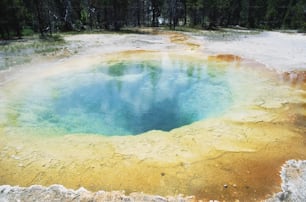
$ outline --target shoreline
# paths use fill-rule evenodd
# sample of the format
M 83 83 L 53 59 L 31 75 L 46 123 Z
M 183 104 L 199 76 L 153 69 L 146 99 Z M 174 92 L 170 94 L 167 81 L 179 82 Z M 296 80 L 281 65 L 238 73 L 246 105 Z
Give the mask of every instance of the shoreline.
M 16 170 L 23 170 L 28 163 L 32 167 L 26 171 L 30 174 L 36 166 L 42 171 L 38 175 L 33 176 L 33 180 L 39 181 L 41 176 L 47 175 L 46 167 L 51 169 L 55 173 L 64 171 L 53 168 L 59 165 L 64 166 L 66 183 L 72 183 L 75 187 L 83 179 L 70 179 L 74 176 L 78 176 L 75 170 L 78 168 L 80 172 L 84 172 L 84 178 L 88 177 L 93 178 L 102 176 L 94 169 L 100 166 L 96 161 L 101 161 L 111 169 L 102 171 L 106 173 L 119 163 L 124 163 L 130 166 L 130 175 L 136 169 L 130 165 L 141 163 L 137 169 L 141 168 L 148 169 L 148 173 L 144 173 L 141 179 L 151 172 L 153 178 L 147 183 L 154 183 L 158 192 L 167 187 L 168 182 L 177 176 L 169 176 L 172 167 L 177 167 L 176 173 L 186 173 L 191 167 L 199 173 L 205 168 L 213 169 L 209 181 L 218 180 L 218 185 L 210 188 L 216 193 L 223 193 L 227 194 L 223 187 L 224 183 L 230 183 L 232 191 L 236 189 L 237 180 L 233 177 L 222 183 L 222 174 L 215 179 L 213 175 L 217 169 L 226 176 L 232 172 L 225 169 L 233 163 L 229 160 L 240 160 L 253 158 L 252 165 L 265 164 L 253 169 L 253 174 L 247 164 L 232 170 L 235 172 L 246 171 L 242 174 L 250 180 L 254 180 L 252 176 L 258 172 L 264 172 L 271 166 L 269 161 L 279 158 L 273 165 L 273 170 L 268 174 L 260 176 L 266 178 L 271 174 L 275 174 L 285 160 L 295 159 L 294 151 L 286 156 L 280 157 L 276 152 L 287 150 L 287 141 L 296 138 L 303 140 L 298 134 L 303 134 L 304 130 L 302 123 L 296 131 L 287 130 L 286 125 L 295 130 L 295 121 L 303 121 L 303 110 L 300 118 L 291 110 L 291 102 L 303 104 L 295 93 L 299 94 L 304 91 L 291 93 L 289 87 L 285 86 L 277 90 L 277 97 L 269 99 L 269 94 L 259 94 L 261 99 L 252 104 L 253 109 L 231 114 L 222 119 L 200 122 L 174 130 L 168 133 L 162 133 L 158 131 L 152 131 L 142 136 L 132 137 L 127 137 L 121 140 L 117 137 L 105 139 L 100 137 L 87 136 L 78 141 L 77 135 L 67 136 L 61 139 L 50 138 L 50 145 L 40 140 L 35 140 L 35 147 L 31 149 L 31 144 L 27 143 L 31 138 L 23 136 L 23 140 L 17 141 L 12 137 L 0 134 L 0 138 L 9 143 L 0 153 L 12 165 L 16 165 Z M 115 58 L 119 51 L 122 56 L 130 55 L 123 51 L 162 51 L 177 52 L 183 50 L 191 54 L 198 54 L 204 57 L 212 55 L 212 53 L 237 55 L 257 61 L 261 58 L 263 62 L 267 57 L 257 54 L 250 58 L 246 57 L 253 55 L 255 49 L 247 49 L 248 42 L 259 36 L 248 36 L 243 40 L 236 40 L 225 43 L 227 47 L 235 46 L 231 52 L 221 48 L 225 41 L 211 41 L 193 36 L 187 38 L 185 34 L 168 32 L 157 35 L 141 35 L 141 41 L 138 34 L 120 35 L 106 35 L 96 34 L 67 36 L 69 43 L 77 45 L 68 52 L 72 52 L 79 47 L 80 52 L 55 62 L 51 66 L 58 66 L 62 71 L 71 66 L 75 66 L 90 63 L 94 63 L 90 58 L 104 60 L 108 57 Z M 189 191 L 187 182 L 190 178 L 196 190 L 200 184 L 205 185 L 204 181 L 198 179 L 191 171 L 181 179 L 181 185 L 186 186 L 185 190 Z M 250 191 L 248 182 L 237 184 L 241 190 Z M 32 154 L 36 155 L 33 161 L 35 165 L 22 159 Z M 99 155 L 93 156 L 92 152 L 97 152 L 95 146 L 105 148 L 105 153 L 101 151 Z M 274 57 L 270 64 L 265 64 L 274 67 L 280 62 Z M 147 184 L 139 181 L 135 184 L 138 190 Z M 274 56 L 284 54 L 284 50 L 272 52 Z M 161 169 L 151 169 L 157 160 Z M 73 163 L 72 158 L 80 160 L 84 165 Z M 75 147 L 79 149 L 81 157 L 73 153 Z M 264 39 L 265 43 L 260 45 L 252 44 L 257 48 L 268 45 Z M 76 60 L 87 56 L 92 56 L 86 61 Z M 218 159 L 206 167 L 205 162 L 213 160 Z M 69 150 L 62 154 L 57 148 Z M 252 199 L 256 201 L 256 193 L 251 193 Z M 93 177 L 88 169 L 98 173 Z M 263 149 L 264 153 L 260 155 L 255 154 Z M 87 168 L 85 164 L 92 164 L 94 167 Z M 205 198 L 205 191 L 198 193 Z M 224 133 L 234 137 L 222 137 Z M 110 157 L 115 158 L 111 161 L 104 161 Z M 41 71 L 48 67 L 47 61 Z M 299 152 L 304 151 L 302 145 L 297 145 L 301 148 Z M 179 194 L 173 189 L 168 192 Z M 241 54 L 241 50 L 245 50 L 245 55 Z M 262 159 L 261 155 L 269 155 Z M 127 171 L 120 167 L 119 171 Z M 290 71 L 290 68 L 280 70 Z M 277 89 L 267 89 L 273 92 Z M 71 148 L 65 145 L 71 143 Z M 178 151 L 178 157 L 173 153 Z M 270 140 L 269 135 L 275 136 Z M 279 190 L 280 186 L 272 189 Z M 157 189 L 162 183 L 163 187 Z M 292 50 L 293 44 L 288 50 Z M 303 84 L 303 80 L 297 81 Z M 73 169 L 74 173 L 68 173 Z M 170 171 L 165 173 L 164 169 Z M 273 176 L 275 182 L 277 177 Z M 267 40 L 272 40 L 271 36 Z M 302 69 L 306 69 L 306 64 Z M 276 144 L 280 144 L 279 149 Z M 1 175 L 2 179 L 7 179 Z M 85 179 L 85 183 L 90 184 Z M 24 152 L 23 147 L 27 148 Z M 273 149 L 270 153 L 269 148 Z M 87 169 L 83 170 L 82 166 Z
M 139 201 L 144 202 L 195 202 L 203 200 L 198 200 L 193 196 L 186 196 L 182 195 L 172 196 L 166 196 L 152 195 L 136 192 L 127 195 L 124 191 L 109 191 L 111 192 L 103 191 L 91 192 L 82 187 L 76 190 L 68 189 L 61 185 L 52 185 L 48 187 L 37 185 L 33 185 L 29 187 L 24 187 L 5 185 L 0 185 L 0 201 L 3 202 L 18 201 L 20 200 L 25 202 L 37 200 L 42 201 L 52 201 L 56 200 L 65 201 L 75 200 L 80 201 L 91 201 L 95 202 L 104 201 L 129 202 Z M 278 193 L 275 193 L 273 197 L 263 200 L 267 202 L 298 201 L 302 201 L 306 199 L 306 193 L 302 191 L 306 189 L 306 161 L 289 160 L 282 166 L 282 170 L 280 176 L 282 179 L 282 191 Z M 211 199 L 208 201 L 219 201 L 217 200 Z

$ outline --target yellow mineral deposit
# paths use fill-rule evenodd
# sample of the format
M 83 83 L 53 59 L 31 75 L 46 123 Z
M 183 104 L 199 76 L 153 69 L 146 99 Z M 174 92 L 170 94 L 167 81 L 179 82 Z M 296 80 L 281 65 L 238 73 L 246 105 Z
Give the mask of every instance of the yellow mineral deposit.
M 298 82 L 305 82 L 305 72 L 299 74 L 291 80 L 291 73 L 285 73 L 282 77 L 271 71 L 262 72 L 262 65 L 252 62 L 252 68 L 247 67 L 248 63 L 238 56 L 230 55 L 221 55 L 208 57 L 196 52 L 190 54 L 181 54 L 177 53 L 168 53 L 168 57 L 176 57 L 180 58 L 184 55 L 186 60 L 202 62 L 209 61 L 232 67 L 233 71 L 250 71 L 268 82 L 257 82 L 256 77 L 247 84 L 242 83 L 233 87 L 241 91 L 239 101 L 221 116 L 207 119 L 167 132 L 157 131 L 151 131 L 144 134 L 133 136 L 113 136 L 73 134 L 62 136 L 46 136 L 33 133 L 9 133 L 2 125 L 0 131 L 0 183 L 20 186 L 61 184 L 69 188 L 78 188 L 82 186 L 92 191 L 103 190 L 124 190 L 128 193 L 135 192 L 144 192 L 149 194 L 168 195 L 182 194 L 194 196 L 205 201 L 211 199 L 230 201 L 237 199 L 241 201 L 258 201 L 266 198 L 279 191 L 281 181 L 279 175 L 280 168 L 288 159 L 305 159 L 306 133 L 305 119 L 306 115 L 305 96 L 305 88 L 295 85 Z M 58 64 L 51 72 L 44 71 L 36 77 L 46 77 L 52 74 L 58 74 L 62 71 L 75 71 L 84 64 L 92 64 L 101 60 L 106 63 L 115 61 L 117 57 L 126 60 L 134 60 L 163 57 L 159 52 L 138 50 L 115 53 L 86 59 L 80 58 Z M 21 85 L 9 85 L 0 87 L 11 92 L 18 92 L 17 87 L 22 90 Z M 182 36 L 172 36 L 171 40 L 175 42 L 182 40 Z M 31 79 L 23 78 L 29 82 L 35 82 L 35 78 L 30 75 Z M 294 85 L 290 85 L 289 79 Z

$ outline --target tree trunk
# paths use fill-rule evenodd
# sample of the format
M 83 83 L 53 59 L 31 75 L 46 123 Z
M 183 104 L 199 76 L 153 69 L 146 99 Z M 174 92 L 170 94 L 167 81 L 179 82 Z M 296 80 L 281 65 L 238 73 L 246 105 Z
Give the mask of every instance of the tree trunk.
M 141 12 L 140 5 L 140 0 L 137 0 L 137 24 L 139 28 L 141 26 L 140 17 L 140 10 Z
M 16 22 L 15 29 L 17 37 L 20 39 L 22 38 L 21 29 L 19 22 Z
M 153 11 L 152 16 L 152 26 L 155 27 L 155 20 L 156 16 L 155 9 L 154 7 L 153 9 L 152 13 Z
M 10 31 L 8 26 L 6 26 L 5 29 L 7 36 L 6 34 L 6 39 L 10 39 Z
M 286 21 L 288 20 L 288 16 L 289 16 L 293 1 L 294 0 L 290 0 L 289 4 L 288 4 L 286 12 L 282 22 L 282 27 L 286 27 L 287 26 L 287 22 Z
M 65 22 L 64 28 L 66 31 L 70 31 L 73 30 L 72 15 L 71 17 L 72 13 L 72 9 L 71 0 L 65 0 L 64 3 L 64 8 L 65 12 L 64 17 L 64 24 Z
M 186 26 L 187 22 L 187 5 L 186 0 L 183 1 L 184 9 L 184 26 Z
M 34 0 L 34 2 L 36 10 L 38 25 L 39 31 L 42 37 L 44 37 L 44 32 L 43 23 L 41 11 L 39 3 L 41 1 L 37 0 Z

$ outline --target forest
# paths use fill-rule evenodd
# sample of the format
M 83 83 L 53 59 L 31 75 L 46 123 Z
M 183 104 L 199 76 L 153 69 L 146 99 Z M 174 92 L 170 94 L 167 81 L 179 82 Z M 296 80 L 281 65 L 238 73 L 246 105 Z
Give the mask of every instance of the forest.
M 202 29 L 215 29 L 218 27 L 227 27 L 236 26 L 248 28 L 269 29 L 296 29 L 302 31 L 306 31 L 306 0 L 0 0 L 0 35 L 2 39 L 7 39 L 15 37 L 21 38 L 24 35 L 28 35 L 39 32 L 41 36 L 47 36 L 53 33 L 71 31 L 94 30 L 109 30 L 118 31 L 124 27 L 153 27 L 164 26 L 173 29 L 180 26 L 197 28 Z

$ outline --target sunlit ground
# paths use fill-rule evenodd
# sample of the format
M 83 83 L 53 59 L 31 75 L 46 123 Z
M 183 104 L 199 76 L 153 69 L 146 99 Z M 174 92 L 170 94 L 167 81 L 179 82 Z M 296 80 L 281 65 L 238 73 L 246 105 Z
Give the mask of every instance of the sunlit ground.
M 8 72 L 0 89 L 0 184 L 27 186 L 37 184 L 48 186 L 54 184 L 62 184 L 67 187 L 76 189 L 82 186 L 92 191 L 103 190 L 124 190 L 128 193 L 135 192 L 163 195 L 195 195 L 197 199 L 207 200 L 212 199 L 232 201 L 236 199 L 243 201 L 256 201 L 267 198 L 280 190 L 280 181 L 279 173 L 281 166 L 288 159 L 306 159 L 306 108 L 305 75 L 301 72 L 280 73 L 248 58 L 225 54 L 217 56 L 206 53 L 199 39 L 190 39 L 185 35 L 172 35 L 168 33 L 157 39 L 158 43 L 146 40 L 136 43 L 136 47 L 119 44 L 116 50 L 100 50 L 98 45 L 86 54 L 81 54 L 56 62 L 33 64 L 22 71 L 12 73 Z M 139 36 L 119 35 L 135 41 Z M 148 43 L 154 43 L 153 47 L 145 48 Z

